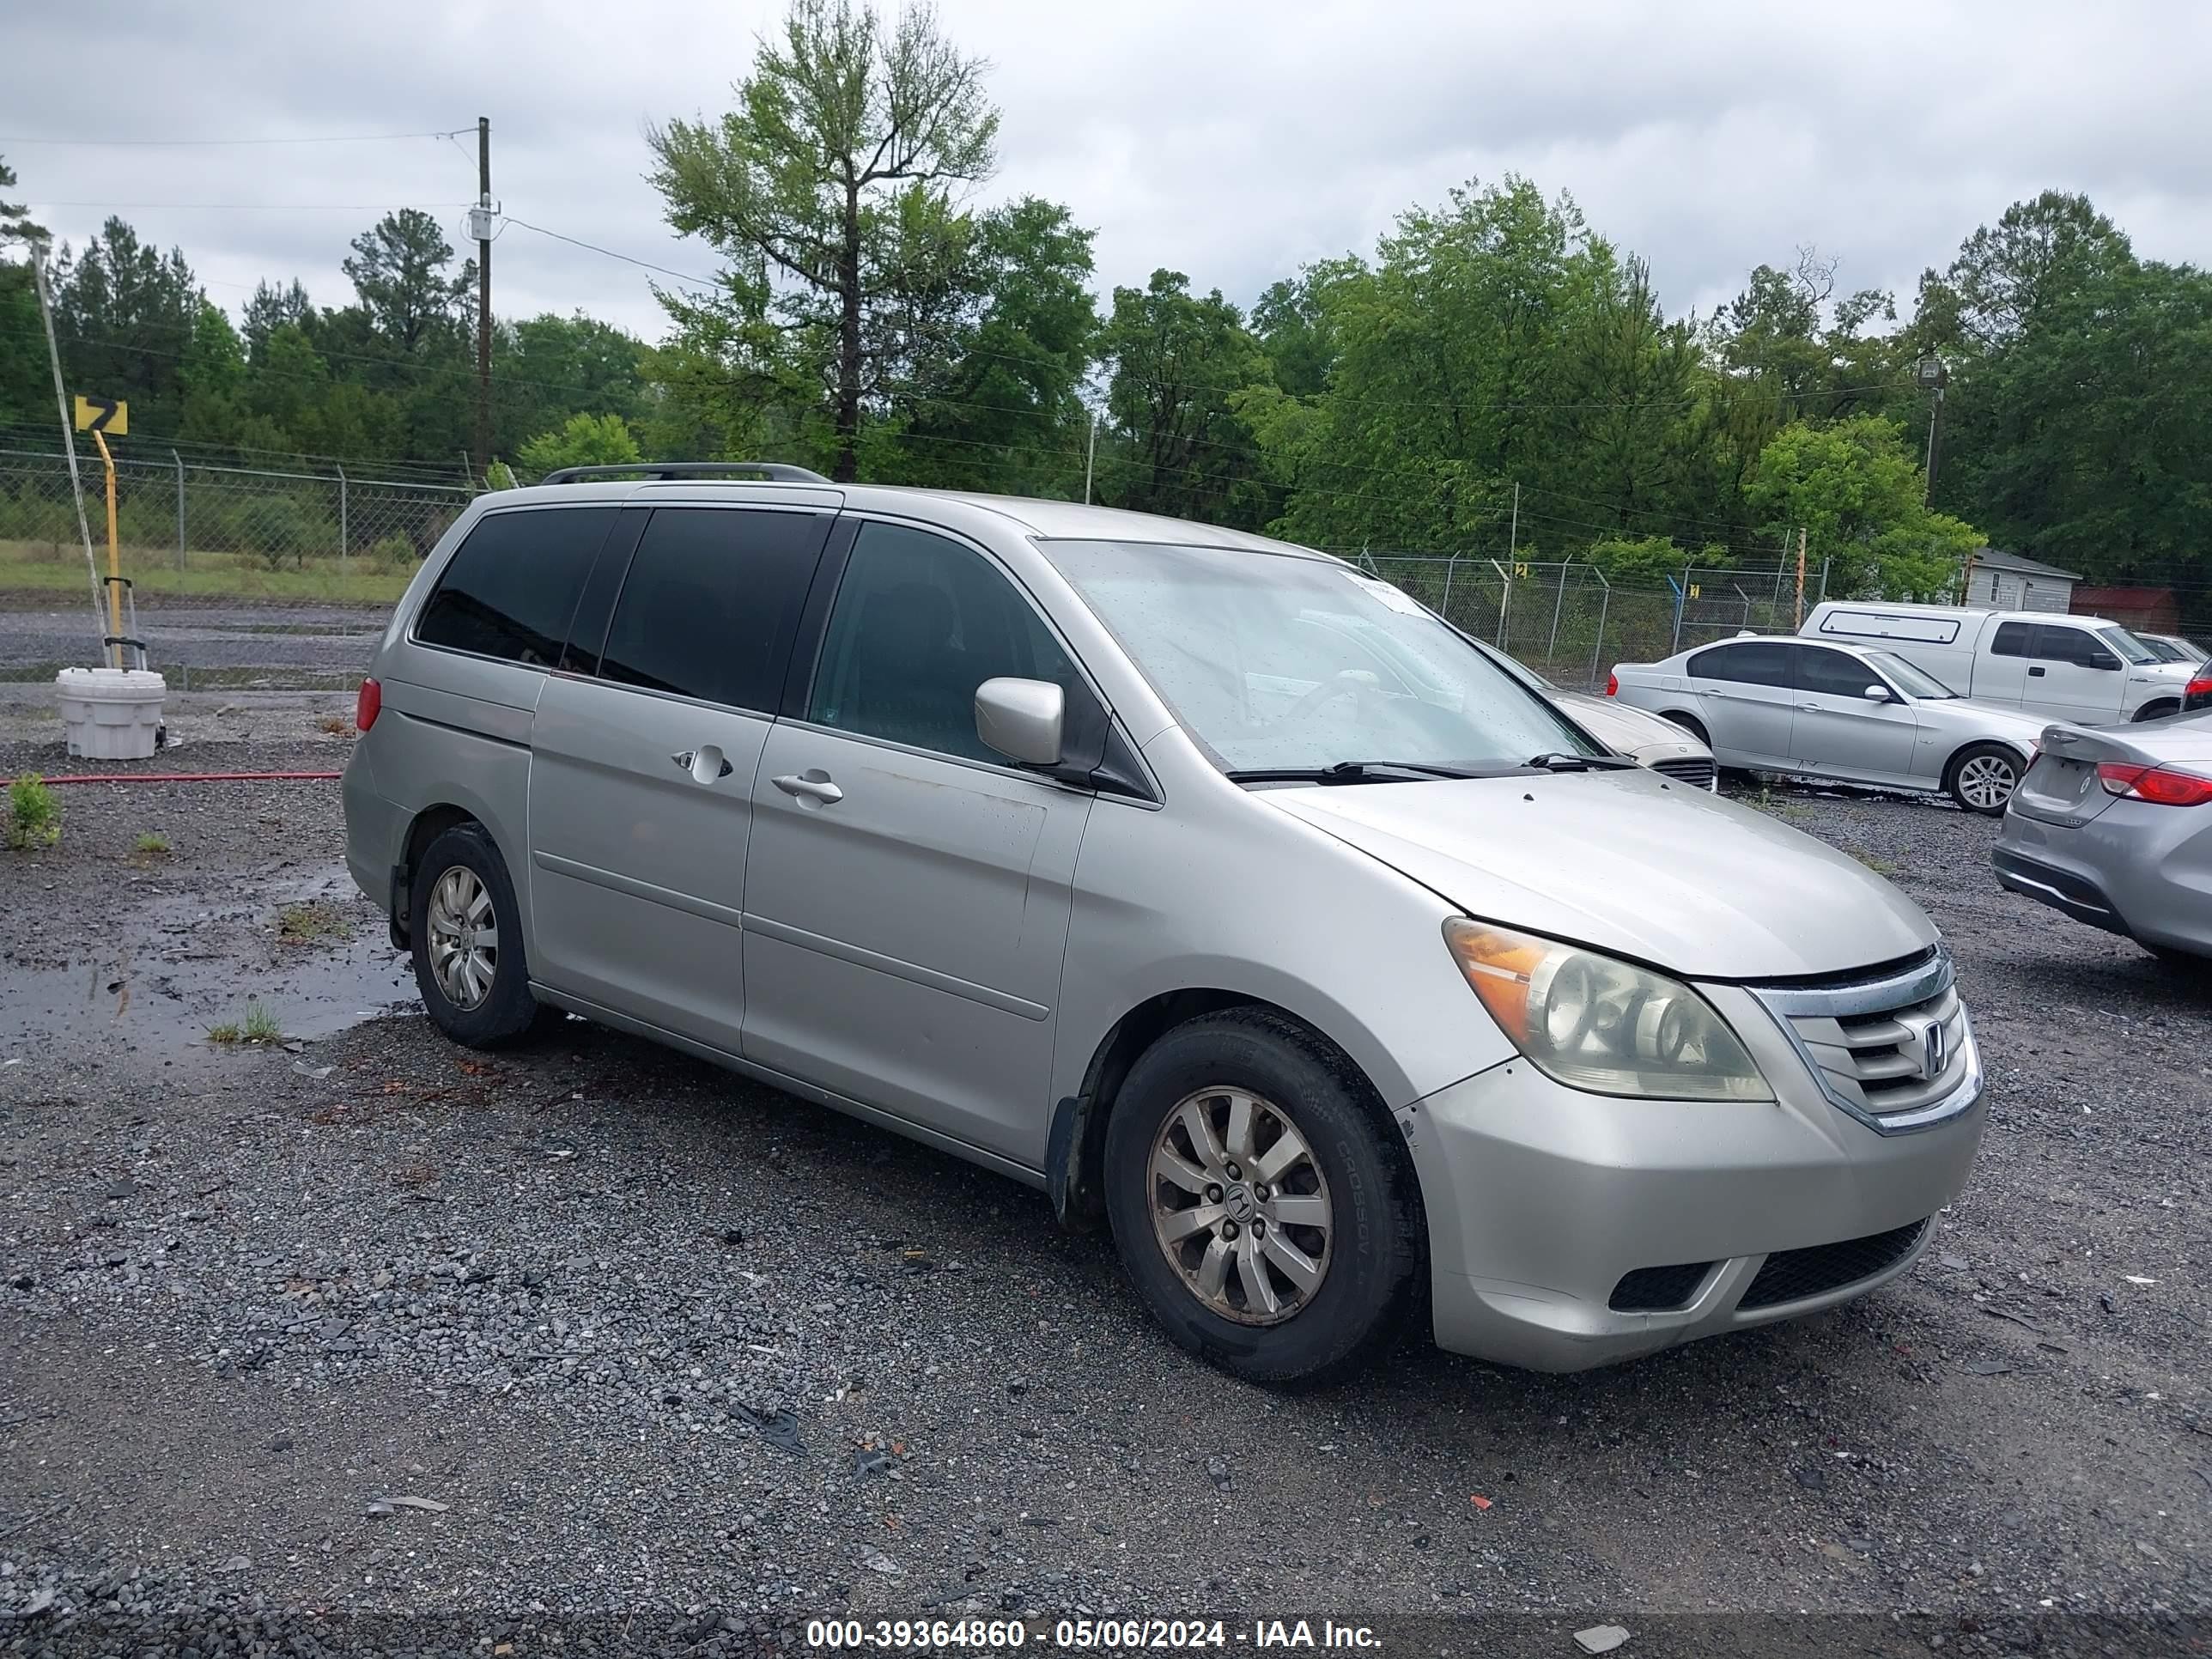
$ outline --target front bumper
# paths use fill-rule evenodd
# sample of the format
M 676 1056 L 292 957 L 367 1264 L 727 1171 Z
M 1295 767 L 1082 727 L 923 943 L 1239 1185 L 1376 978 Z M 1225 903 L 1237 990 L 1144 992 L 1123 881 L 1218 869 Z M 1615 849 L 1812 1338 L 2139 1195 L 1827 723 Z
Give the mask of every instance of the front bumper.
M 1534 1370 L 1565 1372 L 1613 1363 L 1695 1339 L 1816 1311 L 1854 1298 L 1905 1272 L 1927 1245 L 1936 1217 L 1961 1188 L 1986 1121 L 1977 1057 L 1969 1103 L 1943 1121 L 1910 1133 L 1883 1134 L 1830 1101 L 1778 1028 L 1744 993 L 1709 990 L 1784 1098 L 1765 1105 L 1615 1100 L 1565 1087 L 1518 1058 L 1440 1091 L 1401 1114 L 1429 1211 L 1434 1334 L 1443 1348 Z

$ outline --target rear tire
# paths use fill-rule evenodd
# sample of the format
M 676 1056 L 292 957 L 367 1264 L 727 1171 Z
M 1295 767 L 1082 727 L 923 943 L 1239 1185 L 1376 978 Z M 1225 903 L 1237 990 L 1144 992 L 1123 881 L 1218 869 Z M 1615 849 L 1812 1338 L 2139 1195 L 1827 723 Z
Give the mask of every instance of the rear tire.
M 2002 817 L 2027 768 L 2017 751 L 2002 744 L 1986 742 L 1972 744 L 1953 757 L 1944 776 L 1944 788 L 1963 809 L 1985 816 Z
M 1425 1233 L 1414 1176 L 1402 1142 L 1379 1115 L 1366 1082 L 1341 1054 L 1285 1015 L 1243 1007 L 1205 1016 L 1170 1030 L 1136 1061 L 1119 1092 L 1107 1130 L 1104 1164 L 1107 1208 L 1118 1251 L 1141 1297 L 1179 1346 L 1255 1383 L 1312 1381 L 1352 1369 L 1375 1355 L 1409 1309 L 1424 1258 Z
M 487 832 L 477 823 L 453 825 L 434 838 L 411 872 L 409 886 L 410 951 L 419 994 L 433 1021 L 449 1039 L 471 1048 L 489 1049 L 511 1045 L 559 1016 L 541 1006 L 532 994 L 516 896 L 504 861 Z
M 1689 714 L 1670 711 L 1663 714 L 1662 717 L 1685 730 L 1710 749 L 1711 745 L 1708 732 L 1698 720 Z

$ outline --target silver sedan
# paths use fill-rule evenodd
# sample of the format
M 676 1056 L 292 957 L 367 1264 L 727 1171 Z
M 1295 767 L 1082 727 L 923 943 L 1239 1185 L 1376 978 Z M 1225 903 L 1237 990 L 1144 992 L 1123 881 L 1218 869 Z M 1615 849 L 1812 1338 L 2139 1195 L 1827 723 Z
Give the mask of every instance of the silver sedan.
M 2013 798 L 1993 857 L 2000 884 L 2086 922 L 2134 939 L 2160 956 L 2202 965 L 2212 957 L 2212 714 L 2108 729 L 2054 725 L 2044 732 L 2043 752 Z
M 2000 815 L 2036 753 L 2043 720 L 1966 699 L 1893 652 L 1780 636 L 1742 635 L 1649 664 L 1620 664 L 1607 684 L 1608 696 L 1674 720 L 1710 745 L 1720 766 L 1903 789 L 1946 792 L 1968 811 Z

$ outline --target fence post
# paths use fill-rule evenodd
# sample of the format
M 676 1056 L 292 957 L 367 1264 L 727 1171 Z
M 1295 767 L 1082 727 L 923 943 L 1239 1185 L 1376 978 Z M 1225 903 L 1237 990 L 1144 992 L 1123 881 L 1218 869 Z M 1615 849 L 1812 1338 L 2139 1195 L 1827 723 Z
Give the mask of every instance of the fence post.
M 1824 602 L 1826 597 L 1830 563 L 1829 559 L 1824 558 L 1821 567 L 1818 599 L 1816 603 Z
M 1602 572 L 1591 566 L 1602 585 L 1600 615 L 1597 623 L 1595 643 L 1589 683 L 1594 689 L 1598 684 L 1597 676 L 1603 653 L 1603 641 L 1610 594 L 1610 583 Z
M 339 512 L 339 557 L 341 579 L 347 574 L 349 547 L 349 497 L 348 483 L 342 463 L 334 461 L 339 484 L 338 498 Z
M 1507 629 L 1510 604 L 1511 575 L 1509 569 L 1500 564 L 1494 559 L 1490 559 L 1491 563 L 1500 577 L 1501 591 L 1496 641 L 1497 647 L 1502 650 L 1506 649 Z
M 1558 588 L 1550 638 L 1546 655 L 1547 666 L 1556 652 L 1557 638 L 1560 623 L 1569 567 L 1567 562 L 1562 562 L 1557 566 Z
M 182 572 L 186 567 L 187 556 L 186 501 L 185 473 L 180 457 L 173 447 L 172 453 L 175 472 L 176 491 L 176 568 Z
M 1686 584 L 1678 582 L 1670 575 L 1666 577 L 1674 599 L 1674 611 L 1672 637 L 1668 653 L 1670 657 L 1679 653 L 1686 591 Z M 1685 577 L 1688 574 L 1686 567 Z
M 1448 556 L 1446 578 L 1443 588 L 1440 613 L 1449 621 L 1449 606 L 1456 557 L 1455 554 Z

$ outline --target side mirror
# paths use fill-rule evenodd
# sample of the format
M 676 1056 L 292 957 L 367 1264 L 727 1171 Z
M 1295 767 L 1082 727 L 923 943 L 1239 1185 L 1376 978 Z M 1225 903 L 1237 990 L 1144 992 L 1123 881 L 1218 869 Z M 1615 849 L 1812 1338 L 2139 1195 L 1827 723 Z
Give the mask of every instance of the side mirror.
M 2087 658 L 2087 665 L 2094 669 L 2104 671 L 2117 671 L 2122 666 L 2117 656 L 2098 651 Z
M 1891 700 L 1892 694 L 1885 685 L 1869 684 L 1863 691 L 1863 697 L 1871 702 L 1883 703 Z
M 1042 767 L 1057 765 L 1062 758 L 1065 695 L 1061 687 L 1050 682 L 1013 678 L 996 678 L 981 684 L 974 696 L 974 713 L 978 736 L 986 745 L 1019 764 Z

